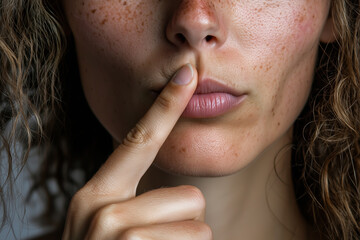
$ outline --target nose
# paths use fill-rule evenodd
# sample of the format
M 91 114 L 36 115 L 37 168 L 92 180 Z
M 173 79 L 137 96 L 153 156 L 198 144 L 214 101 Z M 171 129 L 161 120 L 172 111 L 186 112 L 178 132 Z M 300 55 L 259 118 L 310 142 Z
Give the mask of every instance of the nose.
M 168 40 L 177 47 L 182 47 L 187 46 L 198 50 L 204 48 L 218 47 L 222 45 L 226 38 L 224 29 L 221 25 L 219 14 L 211 0 L 182 0 L 173 13 L 167 25 L 166 34 Z

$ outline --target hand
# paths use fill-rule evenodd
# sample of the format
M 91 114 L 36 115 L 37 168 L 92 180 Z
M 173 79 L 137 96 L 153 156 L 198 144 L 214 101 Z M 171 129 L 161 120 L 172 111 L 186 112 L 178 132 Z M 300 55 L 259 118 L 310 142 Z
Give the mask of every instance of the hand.
M 136 188 L 141 178 L 151 165 L 159 150 L 181 115 L 196 88 L 197 82 L 197 72 L 190 64 L 182 67 L 164 89 L 146 114 L 136 125 L 90 181 L 76 193 L 71 202 L 68 213 L 63 240 L 77 239 L 122 239 L 127 240 L 154 239 L 158 240 L 181 239 L 211 239 L 211 229 L 204 223 L 205 201 L 203 195 L 197 188 L 190 186 L 183 186 L 165 189 L 158 189 L 148 192 L 136 197 Z

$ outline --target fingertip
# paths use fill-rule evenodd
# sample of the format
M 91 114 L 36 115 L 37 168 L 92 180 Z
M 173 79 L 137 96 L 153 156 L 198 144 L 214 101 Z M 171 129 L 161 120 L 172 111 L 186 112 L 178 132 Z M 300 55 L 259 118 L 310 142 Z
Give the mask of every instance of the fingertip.
M 194 70 L 192 65 L 191 64 L 187 64 L 183 66 L 175 73 L 175 74 L 172 79 L 172 82 L 178 85 L 187 85 L 193 80 L 194 76 Z
M 198 77 L 198 73 L 196 67 L 190 63 L 186 64 L 186 66 L 188 66 L 190 68 L 192 77 L 192 81 L 194 81 L 196 85 L 197 83 Z
M 189 63 L 185 65 L 190 68 L 191 72 L 191 76 L 193 79 L 194 75 L 194 70 L 193 66 Z

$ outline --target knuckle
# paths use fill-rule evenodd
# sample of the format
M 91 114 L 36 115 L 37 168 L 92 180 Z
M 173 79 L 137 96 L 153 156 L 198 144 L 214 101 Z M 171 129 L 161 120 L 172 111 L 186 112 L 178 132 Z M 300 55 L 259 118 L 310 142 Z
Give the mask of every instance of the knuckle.
M 147 128 L 140 120 L 135 126 L 127 135 L 124 140 L 123 144 L 127 146 L 132 146 L 143 145 L 150 141 L 152 136 L 150 129 Z
M 206 240 L 212 240 L 213 238 L 213 234 L 211 229 L 209 225 L 203 222 L 197 221 L 185 221 L 183 226 L 183 229 L 186 229 L 186 231 L 195 236 L 197 236 L 196 240 L 197 239 Z
M 123 232 L 120 237 L 120 240 L 146 240 L 148 239 L 144 237 L 140 230 L 141 229 L 135 228 L 130 228 Z
M 87 205 L 83 203 L 86 202 L 86 197 L 81 188 L 80 190 L 75 193 L 70 202 L 69 209 L 70 211 L 68 212 L 74 212 L 81 211 L 81 208 L 85 205 Z
M 92 221 L 92 226 L 97 228 L 104 229 L 114 228 L 115 226 L 119 226 L 121 222 L 122 222 L 120 218 L 121 214 L 118 214 L 118 210 L 116 208 L 115 204 L 110 204 L 101 208 L 96 212 Z
M 199 239 L 206 240 L 212 240 L 213 238 L 213 234 L 211 229 L 209 225 L 203 222 L 197 221 L 193 221 L 195 222 L 188 222 L 190 223 L 186 225 L 186 228 L 197 235 Z
M 203 222 L 200 226 L 199 232 L 200 230 L 202 237 L 202 239 L 207 240 L 212 240 L 213 238 L 213 234 L 212 230 L 209 225 L 208 225 L 204 223 Z
M 101 209 L 97 211 L 94 217 L 94 221 L 98 223 L 105 224 L 105 225 L 109 223 L 110 225 L 112 222 L 116 222 L 115 215 L 113 210 L 113 206 L 111 205 L 107 205 L 107 206 L 100 208 Z
M 206 202 L 205 201 L 204 195 L 202 193 L 200 189 L 194 186 L 188 185 L 180 186 L 183 192 L 184 190 L 184 195 L 188 197 L 188 198 L 192 200 L 192 202 L 196 204 L 197 208 L 201 209 L 205 209 Z
M 162 110 L 166 112 L 170 110 L 172 107 L 175 101 L 175 98 L 173 94 L 170 94 L 166 92 L 160 94 L 156 101 L 158 105 L 161 109 Z

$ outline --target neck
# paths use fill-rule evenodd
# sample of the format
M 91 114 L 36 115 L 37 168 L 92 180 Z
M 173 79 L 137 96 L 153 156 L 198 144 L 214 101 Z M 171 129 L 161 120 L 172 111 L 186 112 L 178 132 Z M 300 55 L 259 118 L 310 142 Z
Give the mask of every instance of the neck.
M 249 240 L 294 239 L 298 240 L 309 239 L 306 223 L 298 209 L 293 188 L 291 173 L 291 152 L 290 147 L 284 148 L 289 142 L 284 139 L 279 142 L 274 144 L 279 147 L 273 147 L 245 168 L 234 174 L 222 177 L 208 178 L 176 176 L 163 172 L 155 167 L 151 167 L 142 180 L 138 189 L 144 191 L 165 186 L 192 185 L 198 187 L 204 195 L 206 200 L 206 223 L 212 228 L 214 239 L 234 240 L 239 238 Z

